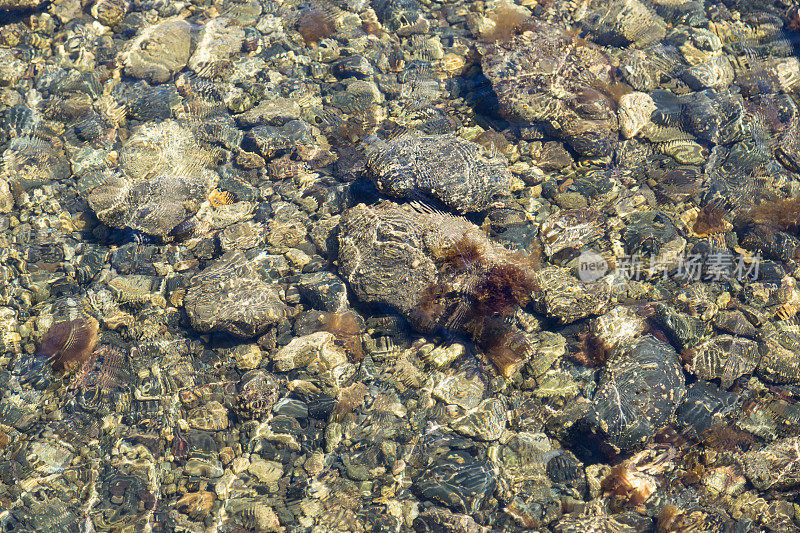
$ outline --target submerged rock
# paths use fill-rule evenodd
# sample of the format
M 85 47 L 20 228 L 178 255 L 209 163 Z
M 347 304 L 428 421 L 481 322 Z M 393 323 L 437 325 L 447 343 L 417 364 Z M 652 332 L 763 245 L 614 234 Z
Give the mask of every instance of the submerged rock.
M 21 10 L 35 8 L 40 6 L 45 3 L 45 0 L 0 0 L 0 9 L 5 10 Z
M 184 303 L 188 315 L 194 328 L 201 332 L 222 331 L 242 337 L 253 337 L 262 333 L 271 325 L 285 317 L 287 307 L 280 299 L 277 288 L 273 283 L 265 282 L 257 272 L 252 260 L 240 251 L 233 251 L 226 254 L 190 280 Z
M 414 481 L 412 489 L 423 498 L 448 507 L 456 512 L 471 514 L 479 510 L 481 505 L 494 489 L 497 482 L 492 468 L 487 464 L 475 459 L 465 452 L 460 450 L 454 450 L 439 458 L 426 470 L 422 472 Z
M 138 35 L 127 44 L 129 50 L 122 55 L 125 66 L 126 73 L 134 77 L 145 79 L 152 83 L 162 83 L 168 81 L 172 75 L 181 70 L 188 62 L 191 51 L 191 26 L 184 20 L 174 19 L 164 21 L 156 25 L 147 27 L 141 30 Z
M 119 155 L 119 169 L 87 173 L 81 179 L 80 185 L 89 204 L 100 220 L 113 227 L 122 228 L 127 227 L 153 235 L 166 236 L 177 226 L 197 211 L 219 178 L 217 174 L 207 168 L 211 161 L 210 154 L 199 146 L 192 133 L 172 120 L 141 127 L 124 145 Z
M 795 383 L 800 381 L 800 359 L 797 355 L 800 348 L 800 334 L 796 326 L 778 323 L 777 327 L 772 325 L 765 327 L 762 332 L 760 348 L 763 352 L 758 364 L 757 371 L 765 380 L 775 383 Z
M 652 438 L 656 432 L 670 421 L 686 393 L 685 380 L 678 355 L 671 346 L 648 335 L 634 340 L 620 346 L 602 369 L 598 381 L 598 387 L 592 398 L 592 408 L 585 420 L 589 428 L 602 436 L 603 441 L 620 450 L 627 451 L 639 448 Z
M 693 371 L 702 379 L 711 380 L 720 377 L 723 388 L 729 389 L 734 381 L 743 375 L 752 373 L 758 364 L 760 357 L 757 342 L 747 339 L 734 337 L 729 335 L 720 335 L 694 348 L 691 363 Z
M 759 490 L 774 489 L 784 489 L 800 485 L 800 438 L 792 437 L 773 442 L 759 450 L 746 453 L 741 456 L 741 463 L 747 477 Z
M 596 88 L 610 86 L 612 66 L 602 51 L 591 43 L 569 36 L 557 27 L 538 23 L 531 25 L 531 30 L 489 46 L 483 54 L 481 64 L 484 74 L 491 82 L 505 112 L 513 119 L 546 123 L 555 135 L 567 141 L 573 149 L 581 155 L 589 157 L 605 156 L 611 153 L 617 140 L 618 121 L 611 100 Z
M 378 141 L 367 147 L 367 168 L 379 191 L 391 197 L 413 199 L 432 197 L 458 212 L 472 212 L 486 210 L 497 198 L 508 195 L 512 177 L 503 160 L 482 156 L 479 146 L 454 135 L 423 135 L 408 133 L 387 141 Z
M 567 269 L 556 267 L 546 267 L 535 273 L 536 288 L 533 297 L 534 305 L 538 311 L 558 320 L 562 323 L 568 323 L 593 314 L 601 314 L 607 308 L 611 295 L 611 289 L 605 281 L 583 282 L 571 275 Z
M 65 159 L 65 154 L 52 143 L 45 139 L 23 136 L 14 138 L 3 153 L 2 159 L 3 167 L 1 176 L 6 179 L 11 187 L 11 191 L 17 195 L 28 190 L 45 185 L 51 182 L 66 179 L 70 173 L 70 163 Z
M 436 232 L 435 228 L 428 225 L 426 217 L 392 203 L 384 203 L 372 208 L 362 204 L 350 209 L 340 220 L 339 247 L 340 271 L 359 300 L 390 305 L 407 315 L 418 305 L 424 291 L 438 280 L 438 273 L 434 260 L 426 251 L 426 234 Z
M 476 226 L 465 219 L 419 207 L 401 206 L 386 201 L 371 207 L 360 204 L 347 211 L 340 220 L 339 257 L 340 271 L 357 297 L 363 301 L 392 306 L 407 318 L 416 329 L 425 332 L 447 331 L 470 335 L 486 350 L 489 357 L 504 374 L 511 375 L 531 354 L 530 341 L 513 322 L 514 311 L 528 303 L 537 281 L 532 274 L 535 261 L 527 254 L 511 251 L 491 240 Z

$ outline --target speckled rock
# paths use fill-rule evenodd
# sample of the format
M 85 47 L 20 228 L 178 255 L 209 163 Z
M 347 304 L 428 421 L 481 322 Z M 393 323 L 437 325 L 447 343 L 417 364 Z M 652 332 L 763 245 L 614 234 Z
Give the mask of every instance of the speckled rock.
M 0 179 L 0 213 L 9 213 L 13 209 L 14 203 L 14 199 L 7 181 Z
M 237 386 L 237 394 L 234 405 L 237 414 L 246 419 L 259 419 L 270 413 L 279 396 L 279 380 L 272 374 L 259 369 L 255 369 L 245 373 Z
M 737 394 L 720 389 L 717 385 L 706 381 L 699 380 L 688 387 L 684 400 L 676 412 L 677 423 L 686 436 L 697 438 L 703 438 L 727 416 L 729 416 L 741 407 L 741 401 Z
M 800 381 L 800 359 L 797 354 L 800 349 L 800 332 L 796 331 L 796 326 L 781 326 L 777 327 L 770 325 L 763 328 L 760 346 L 762 356 L 758 364 L 757 371 L 764 379 L 776 383 L 795 383 Z
M 223 405 L 216 401 L 212 401 L 207 404 L 193 409 L 187 413 L 187 421 L 190 426 L 196 429 L 212 431 L 217 431 L 226 429 L 229 423 L 227 410 Z
M 528 303 L 535 282 L 533 278 L 534 260 L 522 252 L 513 253 L 500 244 L 489 239 L 484 232 L 467 220 L 417 205 L 398 205 L 385 201 L 373 206 L 357 205 L 346 212 L 340 220 L 339 249 L 339 272 L 360 300 L 395 307 L 417 330 L 427 333 L 443 329 L 471 336 L 484 348 L 492 361 L 504 375 L 511 376 L 532 354 L 532 341 L 513 323 L 513 313 Z
M 19 353 L 21 350 L 21 337 L 18 330 L 17 312 L 13 309 L 8 307 L 0 307 L 0 350 L 7 353 Z
M 327 332 L 319 332 L 300 337 L 294 338 L 289 344 L 282 348 L 271 357 L 277 371 L 286 372 L 297 369 L 309 377 L 328 394 L 335 397 L 348 379 L 352 378 L 355 372 L 355 366 L 348 362 L 346 351 L 338 345 L 335 335 Z
M 540 230 L 540 235 L 546 255 L 552 256 L 565 249 L 580 250 L 583 246 L 596 241 L 603 237 L 606 231 L 605 219 L 602 214 L 593 209 L 565 209 L 555 213 L 542 223 Z
M 126 73 L 137 78 L 145 79 L 152 83 L 162 83 L 168 81 L 171 76 L 186 66 L 190 56 L 191 48 L 191 27 L 187 21 L 179 19 L 164 21 L 156 25 L 144 28 L 127 44 L 128 50 L 121 56 L 125 66 Z
M 604 532 L 615 533 L 636 533 L 641 530 L 618 519 L 617 517 L 609 515 L 591 516 L 582 516 L 577 513 L 571 513 L 564 516 L 553 529 L 556 533 Z
M 450 426 L 459 433 L 486 441 L 491 441 L 499 439 L 505 429 L 507 415 L 506 414 L 507 410 L 505 404 L 502 400 L 495 398 L 488 398 L 462 416 L 450 422 Z
M 221 231 L 219 235 L 220 246 L 225 252 L 237 249 L 242 250 L 247 250 L 262 244 L 264 237 L 264 226 L 251 220 L 247 220 L 230 225 Z
M 348 307 L 347 289 L 344 283 L 339 277 L 332 273 L 323 271 L 323 272 L 312 273 L 303 275 L 298 284 L 298 288 L 302 296 L 308 300 L 314 308 L 324 311 L 336 312 L 344 310 Z
M 291 100 L 281 99 L 264 100 L 246 112 L 236 116 L 237 123 L 244 127 L 252 127 L 261 125 L 282 126 L 291 120 L 295 120 L 300 118 L 301 110 L 299 105 L 295 102 Z
M 730 388 L 734 381 L 743 375 L 753 373 L 761 357 L 758 351 L 758 346 L 756 342 L 748 339 L 735 337 L 728 335 L 719 335 L 695 348 L 691 357 L 691 364 L 694 371 L 700 378 L 708 380 L 719 378 L 724 389 Z
M 796 437 L 785 438 L 767 445 L 759 450 L 749 452 L 742 455 L 741 461 L 746 477 L 760 490 L 773 489 L 783 489 L 800 485 L 800 438 Z
M 714 56 L 699 64 L 693 65 L 681 72 L 681 78 L 688 86 L 694 90 L 699 90 L 711 88 L 720 88 L 729 85 L 734 79 L 734 69 L 728 57 L 723 55 L 718 56 Z
M 7 181 L 13 193 L 17 195 L 24 191 L 45 185 L 55 180 L 62 180 L 68 177 L 70 172 L 70 165 L 63 153 L 58 147 L 45 139 L 25 136 L 13 138 L 3 153 L 2 158 L 3 167 L 0 176 Z
M 280 299 L 275 285 L 265 282 L 257 273 L 252 261 L 243 253 L 238 250 L 228 253 L 191 279 L 185 299 L 185 308 L 194 328 L 200 331 L 224 331 L 243 337 L 252 337 L 261 333 L 269 326 L 285 316 L 286 306 Z
M 100 220 L 111 226 L 119 228 L 129 227 L 153 235 L 166 236 L 177 226 L 197 211 L 219 178 L 217 174 L 206 167 L 210 164 L 210 154 L 199 146 L 193 134 L 172 120 L 141 126 L 127 141 L 119 153 L 119 170 L 110 169 L 100 172 L 89 172 L 81 177 L 79 188 Z
M 686 391 L 683 373 L 678 355 L 671 346 L 650 336 L 645 336 L 621 345 L 600 373 L 598 387 L 592 399 L 593 408 L 586 420 L 591 428 L 604 436 L 608 443 L 622 450 L 630 450 L 644 445 L 674 414 Z
M 245 29 L 231 19 L 224 16 L 211 20 L 204 24 L 197 36 L 197 43 L 192 55 L 188 60 L 188 66 L 200 76 L 212 77 L 228 72 L 232 66 L 231 57 L 239 51 L 245 36 Z M 175 46 L 179 46 L 183 43 L 179 41 Z
M 645 125 L 649 123 L 651 115 L 657 108 L 656 104 L 647 93 L 635 92 L 621 96 L 618 110 L 621 134 L 626 138 L 631 138 L 637 135 Z
M 699 91 L 683 98 L 684 104 L 682 112 L 683 121 L 689 131 L 699 139 L 713 144 L 730 144 L 743 138 L 745 126 L 742 121 L 745 113 L 744 106 L 741 96 L 733 93 L 727 89 Z
M 587 41 L 574 41 L 559 28 L 544 24 L 536 24 L 528 31 L 504 41 L 488 46 L 481 60 L 483 72 L 491 82 L 506 113 L 515 118 L 533 122 L 544 122 L 554 134 L 568 142 L 577 153 L 590 157 L 602 156 L 610 153 L 617 139 L 617 118 L 612 102 L 604 95 L 592 87 L 593 83 L 601 85 L 610 83 L 611 64 L 601 50 Z
M 34 8 L 38 7 L 46 2 L 43 0 L 0 0 L 0 9 L 5 10 L 22 10 Z
M 424 498 L 448 507 L 454 511 L 465 513 L 474 513 L 496 486 L 496 477 L 490 465 L 473 458 L 464 450 L 454 450 L 437 459 L 431 467 L 422 473 L 413 481 L 412 490 Z
M 609 2 L 602 0 L 596 0 L 589 3 L 589 15 L 583 22 L 593 31 L 599 43 L 623 46 L 629 43 L 637 47 L 641 47 L 649 43 L 663 39 L 666 34 L 666 22 L 651 8 L 648 3 L 637 0 L 613 0 Z
M 358 205 L 347 211 L 340 220 L 339 247 L 340 272 L 356 295 L 365 301 L 392 305 L 408 316 L 412 315 L 416 308 L 425 297 L 426 290 L 438 282 L 457 283 L 465 281 L 450 279 L 454 273 L 439 269 L 450 261 L 463 257 L 466 262 L 471 260 L 465 256 L 464 243 L 472 243 L 481 250 L 481 261 L 489 265 L 502 264 L 514 257 L 505 247 L 491 240 L 476 226 L 464 218 L 430 210 L 423 206 L 399 205 L 385 201 L 375 206 Z M 467 265 L 467 275 L 473 265 Z
M 367 147 L 367 168 L 371 177 L 380 191 L 391 197 L 412 199 L 429 196 L 441 201 L 449 207 L 460 212 L 484 211 L 496 197 L 507 195 L 512 177 L 505 163 L 497 158 L 489 158 L 481 154 L 479 146 L 454 135 L 423 135 L 408 133 L 386 141 L 376 141 Z
M 340 219 L 339 250 L 340 272 L 359 299 L 370 302 L 378 302 L 394 306 L 405 314 L 410 313 L 418 303 L 422 292 L 438 280 L 435 262 L 425 252 L 423 219 L 395 204 L 384 203 L 373 208 L 362 204 L 350 209 Z
M 301 120 L 291 120 L 280 126 L 264 125 L 256 126 L 245 135 L 245 141 L 253 143 L 265 159 L 269 160 L 283 153 L 295 151 L 303 146 L 309 147 L 314 145 L 314 139 L 310 126 Z
M 715 326 L 720 329 L 735 335 L 753 338 L 757 336 L 757 330 L 753 325 L 740 310 L 720 310 L 714 317 L 713 321 Z
M 557 267 L 546 267 L 533 274 L 537 284 L 533 294 L 534 305 L 538 311 L 558 320 L 562 323 L 568 323 L 593 314 L 601 314 L 607 308 L 611 295 L 610 286 L 602 280 L 593 282 L 583 282 L 571 275 L 568 269 Z
M 327 332 L 318 332 L 306 336 L 293 339 L 289 344 L 277 352 L 272 358 L 277 370 L 285 372 L 297 368 L 303 368 L 315 365 L 329 369 L 347 363 L 346 352 L 335 344 L 335 336 Z

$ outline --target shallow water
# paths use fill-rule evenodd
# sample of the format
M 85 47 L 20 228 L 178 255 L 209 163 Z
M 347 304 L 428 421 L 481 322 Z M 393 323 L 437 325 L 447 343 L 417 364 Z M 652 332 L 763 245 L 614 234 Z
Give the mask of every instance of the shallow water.
M 798 531 L 800 350 L 799 225 L 798 6 L 784 0 L 710 2 L 677 0 L 446 2 L 409 0 L 211 1 L 133 0 L 0 0 L 0 528 L 4 531 L 454 531 Z

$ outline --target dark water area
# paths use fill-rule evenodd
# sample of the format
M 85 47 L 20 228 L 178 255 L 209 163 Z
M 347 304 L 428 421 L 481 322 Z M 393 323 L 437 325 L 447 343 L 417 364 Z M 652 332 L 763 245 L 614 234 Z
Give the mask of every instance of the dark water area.
M 800 114 L 800 6 L 793 1 L 577 0 L 458 1 L 414 0 L 88 0 L 0 0 L 0 532 L 450 532 L 529 531 L 577 532 L 800 531 L 800 288 Z

